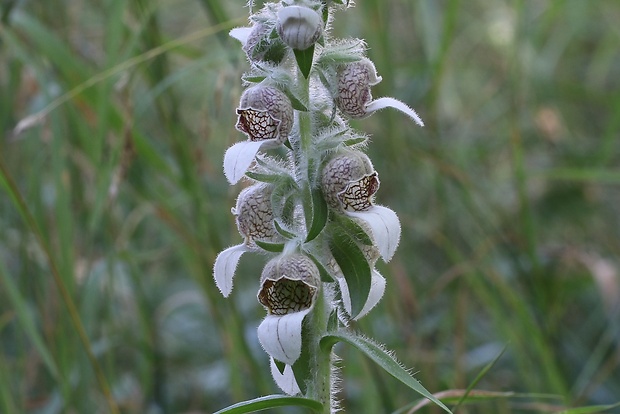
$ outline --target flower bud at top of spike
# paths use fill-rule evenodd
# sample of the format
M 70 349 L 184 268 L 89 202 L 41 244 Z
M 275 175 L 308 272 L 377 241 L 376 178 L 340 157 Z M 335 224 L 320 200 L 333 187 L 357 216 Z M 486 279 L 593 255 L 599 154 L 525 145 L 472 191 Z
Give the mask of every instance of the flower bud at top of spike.
M 341 67 L 338 73 L 338 94 L 336 98 L 336 103 L 339 109 L 345 114 L 353 118 L 362 118 L 368 115 L 366 107 L 372 100 L 372 96 L 370 87 L 380 82 L 381 78 L 377 74 L 373 63 L 368 59 L 363 59 L 359 61 L 346 64 Z
M 277 30 L 280 37 L 284 42 L 292 48 L 298 50 L 303 50 L 307 49 L 315 43 L 320 37 L 323 31 L 323 21 L 320 15 L 315 11 L 308 7 L 300 6 L 288 6 L 279 10 L 277 14 Z
M 253 25 L 245 43 L 243 49 L 251 62 L 270 62 L 278 64 L 285 58 L 287 47 L 276 34 L 273 26 L 262 22 L 258 22 Z
M 258 85 L 249 88 L 244 91 L 241 97 L 239 107 L 236 111 L 238 118 L 236 128 L 247 135 L 251 141 L 260 141 L 270 139 L 276 139 L 281 143 L 285 142 L 293 126 L 293 110 L 292 105 L 288 97 L 283 92 L 276 88 Z
M 320 285 L 320 274 L 318 268 L 310 258 L 301 254 L 291 254 L 293 255 L 280 256 L 268 262 L 264 268 L 261 277 L 261 288 L 257 295 L 260 303 L 265 306 L 271 315 L 284 315 L 309 309 L 313 304 Z
M 245 239 L 245 244 L 255 248 L 255 240 L 270 242 L 279 242 L 284 239 L 277 231 L 274 224 L 274 217 L 270 199 L 273 191 L 273 186 L 265 184 L 257 184 L 246 188 L 239 194 L 237 201 L 236 206 L 232 211 L 236 217 L 236 221 L 239 232 Z
M 372 205 L 372 199 L 380 184 L 377 173 L 374 169 L 368 156 L 358 151 L 347 151 L 333 157 L 323 168 L 321 180 L 322 188 L 327 204 L 333 208 L 343 211 L 367 211 Z

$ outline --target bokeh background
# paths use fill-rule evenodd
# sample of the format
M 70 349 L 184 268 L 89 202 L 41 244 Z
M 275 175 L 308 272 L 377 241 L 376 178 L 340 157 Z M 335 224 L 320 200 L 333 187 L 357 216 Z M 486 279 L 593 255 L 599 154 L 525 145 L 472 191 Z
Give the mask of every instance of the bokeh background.
M 210 413 L 238 401 L 278 392 L 269 374 L 268 359 L 256 340 L 256 328 L 265 313 L 255 300 L 263 257 L 249 254 L 242 259 L 231 299 L 220 297 L 210 271 L 217 252 L 241 241 L 229 210 L 241 188 L 228 186 L 221 169 L 224 150 L 244 136 L 234 129 L 236 104 L 242 91 L 240 76 L 249 67 L 238 43 L 226 35 L 230 28 L 246 24 L 245 0 L 0 0 L 0 371 L 0 413 L 109 413 L 111 397 L 124 413 Z M 373 88 L 373 96 L 393 96 L 415 107 L 428 125 L 421 130 L 398 112 L 383 111 L 353 125 L 374 136 L 368 150 L 382 181 L 378 202 L 398 212 L 404 235 L 394 260 L 378 269 L 388 280 L 386 295 L 378 307 L 354 327 L 391 348 L 432 393 L 466 388 L 476 379 L 475 389 L 495 393 L 460 407 L 458 413 L 545 413 L 573 406 L 617 403 L 620 392 L 620 1 L 608 0 L 359 0 L 357 7 L 337 14 L 333 35 L 365 38 L 383 82 Z M 352 348 L 336 347 L 342 362 L 341 403 L 348 413 L 405 412 L 420 397 L 380 370 Z M 429 406 L 418 412 L 438 413 Z

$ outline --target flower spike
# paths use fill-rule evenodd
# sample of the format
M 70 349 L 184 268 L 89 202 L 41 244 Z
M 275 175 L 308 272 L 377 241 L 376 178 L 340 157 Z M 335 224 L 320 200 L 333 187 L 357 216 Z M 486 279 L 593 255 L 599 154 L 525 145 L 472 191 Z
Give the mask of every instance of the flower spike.
M 379 175 L 364 150 L 369 137 L 350 127 L 349 119 L 363 119 L 384 108 L 394 108 L 404 113 L 420 126 L 424 125 L 419 115 L 405 103 L 390 97 L 373 98 L 371 88 L 381 81 L 374 64 L 366 57 L 367 45 L 362 39 L 332 39 L 330 32 L 336 13 L 353 5 L 353 0 L 294 0 L 264 1 L 260 10 L 254 10 L 255 0 L 248 0 L 250 26 L 232 29 L 229 35 L 239 41 L 251 67 L 242 77 L 246 88 L 240 97 L 235 128 L 246 136 L 225 151 L 223 169 L 228 182 L 235 185 L 245 177 L 247 182 L 231 210 L 243 242 L 221 251 L 214 262 L 213 275 L 218 289 L 226 297 L 231 294 L 236 270 L 242 255 L 247 252 L 263 254 L 269 258 L 260 275 L 252 275 L 260 284 L 256 297 L 267 313 L 256 329 L 259 343 L 269 357 L 271 374 L 276 385 L 287 395 L 298 395 L 322 407 L 321 412 L 336 412 L 333 340 L 343 337 L 354 339 L 347 324 L 368 314 L 380 301 L 386 290 L 386 280 L 375 268 L 380 257 L 387 262 L 394 256 L 401 234 L 400 218 L 390 209 L 374 203 L 380 184 Z M 384 352 L 378 346 L 364 340 L 371 352 Z M 421 388 L 416 380 L 414 390 Z

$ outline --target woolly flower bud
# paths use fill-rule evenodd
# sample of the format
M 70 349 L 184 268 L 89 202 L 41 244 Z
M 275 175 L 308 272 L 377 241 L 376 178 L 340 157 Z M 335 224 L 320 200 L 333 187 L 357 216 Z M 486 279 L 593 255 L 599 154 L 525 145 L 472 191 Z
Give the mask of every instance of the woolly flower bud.
M 251 30 L 243 47 L 244 52 L 247 54 L 249 60 L 253 62 L 270 62 L 278 64 L 283 60 L 286 54 L 286 46 L 280 38 L 271 36 L 274 27 L 261 22 L 258 22 L 253 25 Z
M 292 105 L 289 99 L 283 92 L 276 88 L 263 86 L 258 86 L 247 88 L 241 96 L 239 108 L 236 111 L 238 118 L 236 128 L 247 135 L 251 141 L 260 141 L 270 139 L 276 139 L 281 143 L 285 142 L 293 126 L 293 110 Z
M 370 86 L 380 83 L 381 79 L 377 74 L 373 63 L 367 59 L 362 60 L 344 65 L 338 72 L 338 94 L 336 99 L 336 103 L 339 109 L 345 114 L 353 118 L 362 118 L 369 115 L 366 107 L 372 100 Z
M 245 243 L 250 246 L 254 246 L 254 240 L 270 242 L 277 242 L 282 240 L 282 236 L 277 231 L 274 224 L 274 217 L 270 199 L 273 191 L 273 185 L 258 184 L 245 188 L 239 195 L 237 201 L 236 206 L 232 211 L 236 217 L 236 221 L 239 232 L 245 239 Z
M 315 11 L 310 8 L 302 6 L 289 6 L 279 10 L 277 14 L 277 30 L 281 39 L 293 49 L 304 50 L 310 47 L 318 40 L 322 33 L 323 29 L 323 22 L 321 16 Z
M 261 288 L 258 294 L 258 299 L 271 315 L 285 315 L 306 310 L 312 306 L 320 284 L 320 276 L 318 268 L 310 258 L 301 254 L 294 254 L 275 258 L 267 263 L 261 275 Z
M 380 184 L 377 173 L 374 169 L 370 160 L 364 153 L 357 151 L 348 151 L 332 158 L 323 168 L 321 180 L 322 188 L 327 204 L 333 208 L 343 211 L 365 211 L 372 207 L 372 198 L 378 189 Z

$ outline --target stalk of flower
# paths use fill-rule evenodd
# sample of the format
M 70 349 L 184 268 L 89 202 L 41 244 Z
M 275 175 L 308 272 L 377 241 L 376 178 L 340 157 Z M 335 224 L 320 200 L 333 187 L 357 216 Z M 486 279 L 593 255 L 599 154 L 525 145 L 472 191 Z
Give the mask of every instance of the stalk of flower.
M 265 254 L 270 258 L 259 277 L 250 275 L 259 286 L 257 298 L 268 314 L 257 328 L 258 340 L 269 357 L 272 376 L 280 389 L 290 395 L 301 395 L 319 403 L 325 413 L 337 411 L 332 346 L 327 339 L 347 332 L 348 321 L 367 315 L 384 295 L 387 280 L 374 269 L 378 258 L 390 261 L 400 240 L 400 222 L 394 211 L 374 203 L 380 184 L 379 175 L 363 150 L 367 137 L 349 127 L 347 118 L 363 118 L 384 107 L 393 107 L 403 112 L 421 126 L 423 122 L 409 106 L 393 98 L 372 99 L 370 88 L 381 80 L 373 63 L 366 57 L 364 41 L 352 39 L 342 41 L 330 38 L 329 27 L 334 9 L 350 7 L 346 0 L 285 0 L 268 4 L 250 17 L 251 27 L 233 29 L 230 34 L 241 42 L 251 68 L 244 77 L 247 87 L 240 98 L 236 128 L 248 138 L 227 149 L 224 159 L 224 174 L 232 185 L 244 179 L 252 181 L 240 194 L 233 212 L 243 243 L 221 251 L 213 265 L 216 284 L 224 296 L 231 295 L 233 277 L 241 256 L 247 252 Z M 384 352 L 381 348 L 365 339 L 358 339 L 362 350 Z M 395 370 L 403 369 L 386 353 L 386 365 Z M 414 389 L 435 401 L 426 390 L 414 384 Z

